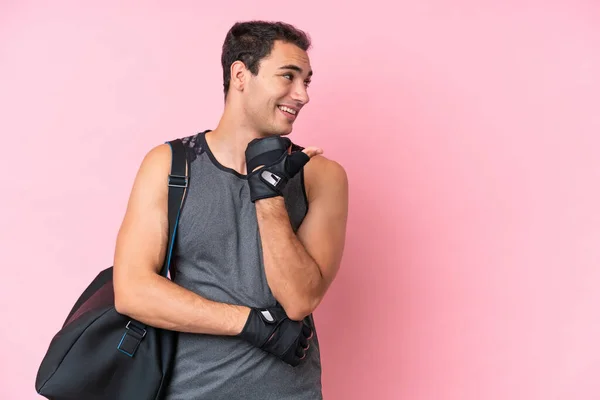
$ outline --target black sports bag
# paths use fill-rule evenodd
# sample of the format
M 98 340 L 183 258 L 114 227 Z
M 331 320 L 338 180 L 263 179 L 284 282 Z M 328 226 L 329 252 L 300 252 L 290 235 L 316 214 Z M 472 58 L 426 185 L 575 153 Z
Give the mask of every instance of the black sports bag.
M 172 368 L 177 336 L 176 332 L 150 327 L 117 312 L 114 307 L 113 266 L 100 272 L 76 302 L 59 332 L 53 338 L 38 370 L 35 385 L 38 394 L 52 400 L 157 400 L 163 398 Z M 169 179 L 168 209 L 169 229 L 168 249 L 161 272 L 163 276 L 168 277 L 171 256 L 184 194 L 188 184 L 185 149 L 181 141 L 177 139 L 169 142 L 172 152 L 172 164 Z

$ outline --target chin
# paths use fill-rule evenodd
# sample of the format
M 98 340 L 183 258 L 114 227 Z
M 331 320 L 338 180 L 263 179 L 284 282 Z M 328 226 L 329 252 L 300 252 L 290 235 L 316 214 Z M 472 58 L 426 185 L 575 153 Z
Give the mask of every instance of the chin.
M 269 123 L 262 125 L 262 127 L 258 129 L 263 135 L 268 136 L 285 136 L 291 134 L 293 130 L 293 126 L 291 123 L 287 123 L 280 121 L 273 121 Z
M 272 129 L 268 131 L 267 132 L 268 135 L 273 136 L 284 136 L 288 135 L 292 133 L 292 129 L 290 126 L 289 128 L 285 129 L 287 128 Z
M 289 126 L 285 127 L 280 130 L 279 134 L 283 136 L 291 134 L 293 130 L 293 126 L 290 124 Z

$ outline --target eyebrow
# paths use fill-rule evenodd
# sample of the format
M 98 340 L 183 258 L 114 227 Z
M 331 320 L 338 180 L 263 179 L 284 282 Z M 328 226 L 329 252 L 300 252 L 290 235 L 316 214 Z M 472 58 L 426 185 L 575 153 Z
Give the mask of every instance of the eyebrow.
M 303 72 L 303 69 L 296 65 L 290 64 L 289 65 L 285 65 L 279 68 L 280 70 L 283 69 L 293 70 L 298 72 L 301 73 Z M 308 77 L 310 77 L 313 75 L 313 71 L 311 69 L 308 74 Z

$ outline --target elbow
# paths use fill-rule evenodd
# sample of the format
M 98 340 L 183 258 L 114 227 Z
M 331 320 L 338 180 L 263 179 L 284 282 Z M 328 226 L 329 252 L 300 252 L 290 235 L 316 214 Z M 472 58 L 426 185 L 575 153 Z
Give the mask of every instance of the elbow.
M 295 302 L 289 305 L 284 307 L 286 314 L 290 319 L 296 321 L 300 321 L 312 314 L 320 302 L 320 299 L 313 298 L 299 302 Z
M 114 288 L 114 306 L 117 313 L 124 315 L 129 315 L 131 312 L 131 307 L 130 302 L 125 294 L 121 291 L 117 290 L 116 285 Z
M 114 304 L 115 309 L 119 314 L 126 315 L 128 314 L 128 307 L 127 303 L 123 298 L 123 297 L 118 295 L 115 291 Z
M 127 281 L 122 278 L 118 279 L 113 278 L 114 302 L 114 306 L 116 311 L 120 314 L 125 315 L 131 317 L 135 314 L 136 302 L 135 285 L 129 285 Z
M 297 309 L 291 309 L 290 311 L 286 310 L 286 313 L 291 320 L 296 321 L 301 321 L 309 315 L 311 314 L 305 310 Z

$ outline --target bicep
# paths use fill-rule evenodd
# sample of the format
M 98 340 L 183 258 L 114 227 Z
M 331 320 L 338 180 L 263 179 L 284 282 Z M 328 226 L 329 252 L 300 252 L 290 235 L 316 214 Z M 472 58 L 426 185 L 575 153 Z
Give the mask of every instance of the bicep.
M 345 243 L 347 217 L 348 213 L 348 180 L 344 170 L 338 163 L 322 159 L 317 163 L 313 164 L 311 169 L 305 171 L 307 180 L 310 184 L 309 195 L 309 210 L 298 231 L 298 238 L 319 267 L 327 288 L 331 284 L 339 268 Z
M 123 221 L 118 233 L 115 251 L 114 268 L 114 275 L 115 291 L 125 286 L 141 274 L 150 273 L 159 273 L 163 263 L 167 246 L 168 224 L 167 204 L 168 198 L 168 186 L 167 182 L 170 169 L 171 155 L 169 145 L 161 145 L 151 150 L 144 159 L 136 175 Z

